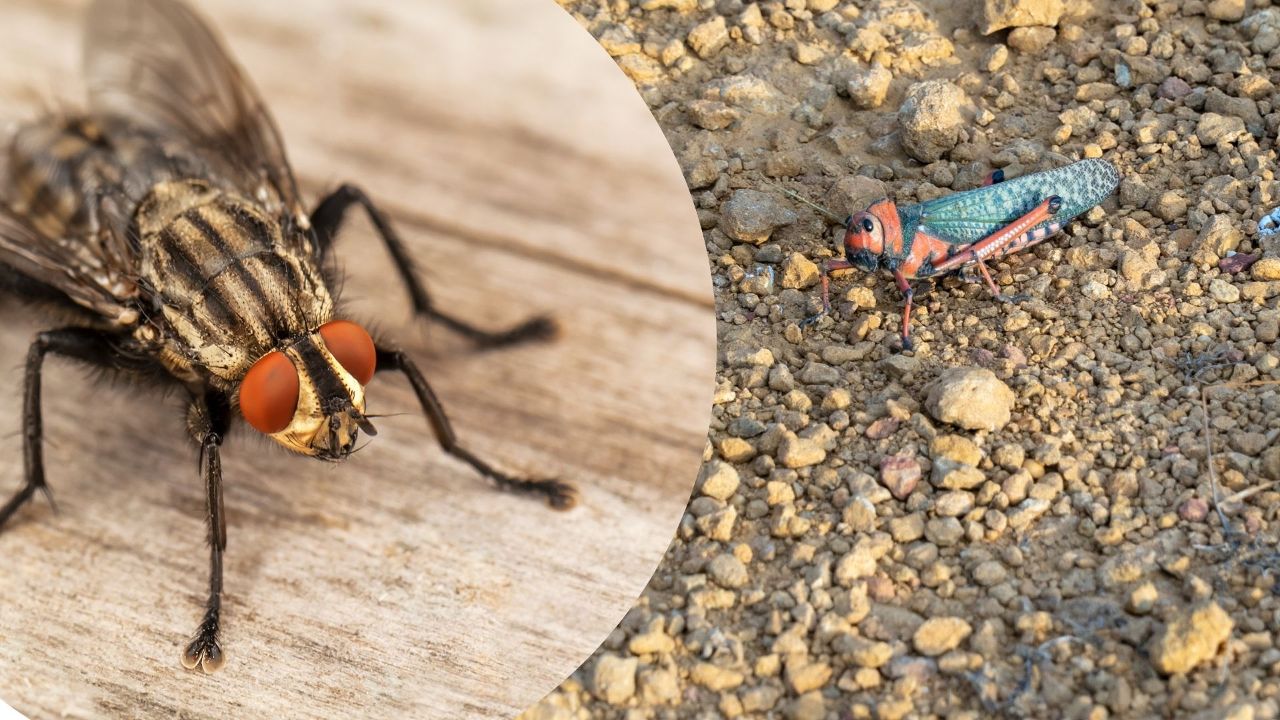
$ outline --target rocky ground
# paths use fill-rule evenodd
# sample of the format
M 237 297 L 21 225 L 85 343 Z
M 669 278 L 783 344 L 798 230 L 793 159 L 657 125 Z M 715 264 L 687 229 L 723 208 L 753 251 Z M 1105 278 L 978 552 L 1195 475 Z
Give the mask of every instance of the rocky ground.
M 683 165 L 702 221 L 718 299 L 721 358 L 706 465 L 674 543 L 638 604 L 592 659 L 525 718 L 661 718 L 1148 717 L 1264 718 L 1280 716 L 1280 585 L 1276 584 L 1280 450 L 1280 239 L 1260 235 L 1257 221 L 1280 202 L 1275 170 L 1280 66 L 1280 9 L 1267 0 L 1072 1 L 1052 0 L 784 0 L 561 0 L 637 83 Z M 896 333 L 902 304 L 890 278 L 854 272 L 834 282 L 834 313 L 812 327 L 799 322 L 817 308 L 816 263 L 836 253 L 836 230 L 820 213 L 782 192 L 783 187 L 842 216 L 888 194 L 901 205 L 976 186 L 993 167 L 1014 176 L 1088 157 L 1104 157 L 1124 174 L 1118 193 L 1055 239 L 997 264 L 996 282 L 1033 299 L 1012 306 L 993 302 L 983 287 L 954 279 L 920 284 L 915 351 L 903 353 Z

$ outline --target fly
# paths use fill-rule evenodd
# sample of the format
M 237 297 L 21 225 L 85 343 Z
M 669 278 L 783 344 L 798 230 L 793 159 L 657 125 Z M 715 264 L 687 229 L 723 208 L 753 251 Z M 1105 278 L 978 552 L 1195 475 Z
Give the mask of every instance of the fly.
M 0 509 L 0 528 L 39 491 L 53 501 L 45 475 L 42 441 L 41 374 L 44 358 L 53 355 L 183 388 L 189 396 L 187 429 L 199 448 L 199 468 L 205 485 L 210 554 L 209 595 L 203 619 L 182 655 L 183 665 L 212 673 L 225 661 L 218 641 L 225 533 L 220 452 L 229 428 L 238 418 L 292 451 L 329 461 L 342 461 L 354 451 L 360 433 L 377 434 L 366 408 L 366 387 L 377 372 L 403 373 L 443 449 L 504 489 L 539 495 L 557 509 L 572 507 L 577 492 L 564 481 L 515 477 L 498 470 L 460 444 L 436 395 L 412 359 L 341 313 L 330 249 L 348 211 L 359 206 L 371 218 L 419 315 L 444 325 L 486 348 L 553 337 L 556 327 L 548 318 L 534 318 L 502 333 L 482 330 L 435 307 L 414 271 L 407 251 L 384 213 L 356 186 L 344 185 L 306 212 L 277 129 L 259 95 L 206 23 L 179 0 L 96 0 L 89 10 L 85 54 L 89 109 L 80 114 L 51 116 L 19 129 L 0 161 L 0 283 L 24 297 L 71 313 L 71 323 L 38 333 L 27 354 L 22 422 L 25 482 Z

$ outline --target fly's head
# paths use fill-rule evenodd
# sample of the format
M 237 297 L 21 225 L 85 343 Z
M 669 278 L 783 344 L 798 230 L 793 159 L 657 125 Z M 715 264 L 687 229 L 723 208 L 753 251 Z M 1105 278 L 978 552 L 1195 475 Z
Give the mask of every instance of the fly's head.
M 366 416 L 364 389 L 376 370 L 376 349 L 368 333 L 356 323 L 337 319 L 321 326 L 316 332 L 280 349 L 271 351 L 255 362 L 241 382 L 238 398 L 242 415 L 253 427 L 293 451 L 330 461 L 341 461 L 354 451 L 360 430 L 371 436 L 377 432 Z
M 870 206 L 867 210 L 856 213 L 848 219 L 843 243 L 846 260 L 855 266 L 869 272 L 877 270 L 880 264 L 880 256 L 884 254 L 886 247 L 886 224 L 882 216 L 887 211 L 897 214 L 890 200 L 882 200 Z

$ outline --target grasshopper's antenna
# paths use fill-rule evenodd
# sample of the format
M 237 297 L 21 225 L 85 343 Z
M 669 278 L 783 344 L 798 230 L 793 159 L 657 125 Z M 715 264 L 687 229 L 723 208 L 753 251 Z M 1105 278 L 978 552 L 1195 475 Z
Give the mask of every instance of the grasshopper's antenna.
M 841 225 L 845 224 L 845 219 L 833 212 L 807 199 L 795 192 L 777 183 L 768 182 L 767 184 L 782 192 L 793 199 L 798 201 L 814 209 L 833 222 Z

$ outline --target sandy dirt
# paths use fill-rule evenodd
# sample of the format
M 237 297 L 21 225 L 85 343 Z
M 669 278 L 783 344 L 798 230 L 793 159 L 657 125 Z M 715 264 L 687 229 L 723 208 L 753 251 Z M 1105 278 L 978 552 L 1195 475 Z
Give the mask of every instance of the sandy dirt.
M 562 1 L 638 85 L 681 162 L 701 217 L 717 295 L 720 359 L 714 417 L 700 483 L 666 558 L 636 606 L 591 660 L 525 718 L 610 718 L 1196 717 L 1265 719 L 1279 713 L 1276 482 L 1280 480 L 1279 241 L 1259 235 L 1258 220 L 1279 203 L 1275 178 L 1280 11 L 1267 0 L 1090 3 L 910 0 L 743 2 L 739 0 Z M 904 205 L 977 186 L 996 167 L 1012 177 L 1090 157 L 1104 157 L 1124 176 L 1117 193 L 1055 238 L 992 268 L 1002 291 L 1031 295 L 1024 303 L 997 304 L 982 285 L 951 278 L 918 284 L 915 351 L 900 349 L 900 298 L 889 277 L 851 272 L 833 282 L 833 313 L 811 327 L 800 322 L 818 308 L 817 263 L 836 254 L 837 226 L 782 191 L 783 187 L 842 216 L 886 195 Z

